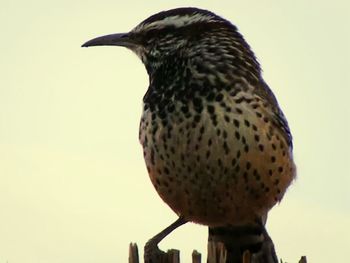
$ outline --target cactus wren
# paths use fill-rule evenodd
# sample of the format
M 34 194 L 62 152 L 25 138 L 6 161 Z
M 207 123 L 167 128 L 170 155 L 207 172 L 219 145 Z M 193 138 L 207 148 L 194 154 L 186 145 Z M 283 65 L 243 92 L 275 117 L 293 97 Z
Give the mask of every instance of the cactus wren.
M 179 8 L 158 13 L 146 19 L 128 33 L 107 35 L 93 39 L 85 43 L 83 47 L 106 45 L 122 46 L 130 49 L 137 54 L 146 67 L 150 81 L 148 89 L 143 99 L 143 109 L 139 135 L 149 176 L 155 188 L 160 196 L 180 218 L 164 233 L 158 236 L 157 243 L 168 233 L 178 226 L 188 221 L 210 226 L 209 234 L 221 236 L 229 228 L 261 225 L 265 224 L 268 211 L 281 200 L 287 188 L 295 178 L 295 167 L 292 155 L 292 137 L 286 120 L 271 90 L 262 78 L 260 66 L 248 44 L 233 24 L 209 11 L 195 8 Z

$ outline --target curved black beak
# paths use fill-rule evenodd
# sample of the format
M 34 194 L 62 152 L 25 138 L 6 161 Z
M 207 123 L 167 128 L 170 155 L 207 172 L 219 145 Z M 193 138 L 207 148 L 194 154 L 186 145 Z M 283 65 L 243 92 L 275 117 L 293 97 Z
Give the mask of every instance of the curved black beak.
M 82 47 L 99 46 L 118 46 L 131 47 L 135 45 L 135 44 L 129 37 L 129 33 L 118 33 L 116 34 L 112 34 L 98 37 L 90 40 L 83 44 Z

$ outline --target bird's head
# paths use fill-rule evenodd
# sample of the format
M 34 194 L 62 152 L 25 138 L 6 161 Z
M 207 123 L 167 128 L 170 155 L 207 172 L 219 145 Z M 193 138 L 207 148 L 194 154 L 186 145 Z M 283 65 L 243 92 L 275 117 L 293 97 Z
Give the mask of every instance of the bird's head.
M 195 58 L 205 63 L 219 65 L 226 62 L 234 68 L 239 70 L 241 62 L 251 69 L 259 70 L 259 65 L 248 45 L 237 31 L 236 27 L 226 20 L 209 11 L 196 8 L 178 8 L 155 14 L 143 21 L 128 33 L 120 33 L 107 35 L 95 38 L 83 44 L 82 47 L 97 46 L 121 46 L 126 47 L 135 52 L 145 65 L 149 73 L 158 68 L 168 58 Z

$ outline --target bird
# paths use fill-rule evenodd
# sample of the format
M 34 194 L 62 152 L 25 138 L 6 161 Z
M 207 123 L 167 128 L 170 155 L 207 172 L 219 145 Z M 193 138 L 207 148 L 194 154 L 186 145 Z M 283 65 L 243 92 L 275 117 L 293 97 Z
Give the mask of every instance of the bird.
M 149 76 L 149 86 L 143 98 L 143 107 L 139 131 L 139 140 L 143 148 L 144 159 L 151 182 L 161 198 L 179 217 L 176 221 L 149 241 L 145 248 L 155 247 L 167 235 L 176 228 L 188 222 L 209 226 L 209 240 L 223 243 L 227 251 L 227 262 L 242 262 L 242 253 L 247 249 L 265 260 L 255 262 L 278 262 L 274 250 L 273 243 L 265 228 L 268 213 L 272 207 L 281 201 L 287 189 L 296 177 L 296 168 L 293 158 L 293 145 L 291 132 L 287 120 L 280 107 L 274 94 L 263 78 L 260 64 L 251 48 L 234 24 L 210 11 L 194 7 L 182 7 L 159 12 L 149 17 L 128 32 L 106 35 L 87 41 L 82 47 L 99 46 L 121 46 L 130 49 L 141 59 Z

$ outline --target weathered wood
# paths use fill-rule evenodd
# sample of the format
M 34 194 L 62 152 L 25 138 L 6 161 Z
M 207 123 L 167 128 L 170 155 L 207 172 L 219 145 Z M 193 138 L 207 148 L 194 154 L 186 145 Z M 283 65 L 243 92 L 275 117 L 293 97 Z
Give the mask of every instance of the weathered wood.
M 225 263 L 226 261 L 226 259 L 227 253 L 223 243 L 219 242 L 209 241 L 208 244 L 208 255 L 207 262 L 210 263 Z
M 201 254 L 195 250 L 193 250 L 192 255 L 192 263 L 201 263 Z
M 138 248 L 136 243 L 130 243 L 129 248 L 129 263 L 139 263 L 139 259 Z
M 149 256 L 145 255 L 144 263 L 180 263 L 180 251 L 175 249 L 171 249 L 166 252 L 158 250 L 156 254 L 150 255 Z M 222 243 L 218 242 L 208 241 L 208 254 L 207 263 L 225 263 L 226 257 L 226 251 Z M 139 260 L 138 248 L 136 243 L 130 243 L 129 250 L 129 263 L 141 263 Z M 252 263 L 252 256 L 249 251 L 244 251 L 243 256 L 242 263 Z M 195 250 L 192 253 L 192 263 L 201 263 L 201 254 Z M 302 256 L 298 263 L 307 263 L 307 260 L 305 256 Z M 280 263 L 283 263 L 282 259 Z
M 157 247 L 157 249 L 156 250 L 148 251 L 145 250 L 144 253 L 144 263 L 180 263 L 180 251 L 175 249 L 171 249 L 166 252 L 165 252 L 161 250 Z
M 242 262 L 243 263 L 251 263 L 251 253 L 247 250 L 243 253 Z
M 168 261 L 163 263 L 180 263 L 180 251 L 175 249 L 172 249 L 167 251 L 168 258 L 167 259 Z

